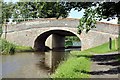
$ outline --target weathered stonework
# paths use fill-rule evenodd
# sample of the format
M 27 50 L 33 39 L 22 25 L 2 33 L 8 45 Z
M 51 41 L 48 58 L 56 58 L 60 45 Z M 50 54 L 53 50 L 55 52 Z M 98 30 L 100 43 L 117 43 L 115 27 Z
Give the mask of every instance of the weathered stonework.
M 80 38 L 82 46 L 81 45 L 82 49 L 82 50 L 97 46 L 98 45 L 102 44 L 109 41 L 109 37 L 110 38 L 114 39 L 118 37 L 120 25 L 116 25 L 100 22 L 98 22 L 96 26 L 98 26 L 94 29 L 93 29 L 89 32 L 86 34 L 84 31 L 81 35 L 77 34 L 77 27 L 79 23 L 79 20 L 77 19 L 68 19 L 70 18 L 62 19 L 57 19 L 59 20 L 52 18 L 46 18 L 48 19 L 41 18 L 36 20 L 23 22 L 15 25 L 8 25 L 7 30 L 6 39 L 9 41 L 19 45 L 30 46 L 34 47 L 35 41 L 38 37 L 39 36 L 47 32 L 51 31 L 49 34 L 53 34 L 54 33 L 55 35 L 54 31 L 56 30 L 64 30 L 58 33 L 61 34 L 64 36 L 65 36 L 63 32 L 64 31 L 69 31 L 67 32 L 75 34 L 78 37 Z M 2 37 L 4 38 L 5 37 L 5 33 L 4 33 L 3 33 Z M 5 30 L 3 27 L 3 32 L 6 32 L 5 31 Z M 51 30 L 55 30 L 53 31 Z

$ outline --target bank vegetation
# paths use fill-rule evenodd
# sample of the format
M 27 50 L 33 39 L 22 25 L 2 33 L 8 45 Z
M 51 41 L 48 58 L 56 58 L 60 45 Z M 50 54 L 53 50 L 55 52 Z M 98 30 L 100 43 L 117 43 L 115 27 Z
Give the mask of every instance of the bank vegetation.
M 0 51 L 2 55 L 9 54 L 14 54 L 16 52 L 28 52 L 35 51 L 31 48 L 33 47 L 24 46 L 20 46 L 12 43 L 4 39 L 1 39 L 0 37 L 0 48 L 1 50 Z
M 55 74 L 54 72 L 51 76 L 51 78 L 90 78 L 90 74 L 86 73 L 89 72 L 90 72 L 91 63 L 91 59 L 94 54 L 104 54 L 110 52 L 115 52 L 119 50 L 120 50 L 120 38 L 116 39 L 118 40 L 112 40 L 111 46 L 111 50 L 110 47 L 110 43 L 108 42 L 93 48 L 88 49 L 83 51 L 71 51 L 69 55 L 67 60 L 60 63 L 58 67 L 55 72 Z M 116 59 L 119 60 L 120 60 L 120 58 Z

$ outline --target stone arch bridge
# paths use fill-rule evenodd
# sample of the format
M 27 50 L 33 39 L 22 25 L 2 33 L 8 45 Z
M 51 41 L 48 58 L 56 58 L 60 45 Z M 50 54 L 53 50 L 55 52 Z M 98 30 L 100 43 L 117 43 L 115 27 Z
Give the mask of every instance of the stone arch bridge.
M 97 46 L 104 43 L 109 41 L 109 37 L 110 38 L 114 39 L 118 37 L 120 25 L 105 23 L 101 22 L 97 22 L 97 28 L 95 28 L 89 31 L 87 34 L 83 31 L 82 34 L 77 34 L 77 27 L 79 23 L 79 19 L 75 19 L 69 18 L 64 19 L 46 18 L 40 18 L 38 19 L 29 21 L 21 22 L 22 23 L 12 25 L 8 25 L 8 27 L 3 27 L 3 32 L 2 37 L 7 39 L 7 40 L 16 44 L 26 46 L 30 46 L 34 48 L 36 50 L 44 51 L 47 47 L 51 48 L 51 49 L 55 48 L 64 47 L 65 37 L 66 36 L 76 36 L 80 39 L 81 43 L 81 50 L 82 50 Z M 49 40 L 48 38 L 49 36 Z

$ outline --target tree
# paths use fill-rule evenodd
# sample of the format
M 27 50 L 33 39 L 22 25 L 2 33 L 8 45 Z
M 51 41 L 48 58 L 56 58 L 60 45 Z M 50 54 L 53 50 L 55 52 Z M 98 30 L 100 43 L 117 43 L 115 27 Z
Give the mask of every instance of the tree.
M 6 3 L 7 2 L 2 2 L 2 23 L 7 22 L 8 22 L 9 18 L 11 18 L 14 10 L 14 6 L 15 7 L 13 3 L 12 2 Z
M 115 3 L 116 2 L 70 2 L 66 0 L 65 2 L 35 2 L 18 2 L 14 4 L 10 3 L 9 4 L 3 3 L 3 19 L 7 19 L 12 17 L 15 18 L 52 18 L 54 17 L 58 19 L 60 17 L 66 18 L 71 9 L 74 9 L 80 11 L 83 9 L 85 9 L 84 15 L 80 20 L 80 24 L 78 26 L 78 31 L 79 35 L 83 30 L 87 30 L 85 31 L 87 32 L 93 28 L 97 27 L 96 26 L 96 20 L 106 19 L 111 20 L 109 19 L 114 19 L 115 16 L 118 17 L 119 24 L 120 22 L 120 1 Z
M 26 20 L 28 18 L 57 18 L 61 17 L 65 18 L 67 17 L 69 12 L 68 12 L 62 4 L 58 2 L 19 2 L 15 3 L 9 2 L 10 3 L 4 2 L 2 2 L 2 18 L 1 23 L 2 25 L 7 23 L 11 17 L 14 21 L 19 21 L 17 22 L 23 21 L 18 19 L 20 18 L 24 20 Z M 2 34 L 2 26 L 0 29 L 0 34 Z M 17 19 L 19 20 L 16 20 Z
M 65 18 L 67 17 L 69 12 L 65 8 L 60 2 L 19 2 L 15 3 L 9 2 L 10 3 L 3 2 L 2 7 L 2 16 L 3 22 L 1 23 L 5 22 L 5 19 L 7 22 L 9 18 L 14 18 L 12 19 L 20 18 L 24 18 L 22 19 L 29 18 L 57 18 L 61 17 Z
M 120 22 L 120 7 L 119 9 L 120 5 L 120 1 L 116 3 L 114 2 L 104 2 L 103 4 L 99 4 L 100 8 L 99 6 L 97 9 L 98 14 L 102 15 L 102 17 L 106 19 L 107 17 L 108 20 L 113 19 L 116 17 L 114 16 L 118 17 L 118 22 L 119 20 L 118 25 Z M 100 12 L 100 10 L 101 10 L 101 11 Z
M 4 2 L 0 2 L 0 10 L 1 8 L 0 12 L 1 10 L 0 21 L 0 38 L 1 36 L 3 31 L 2 30 L 2 26 L 6 24 L 6 22 L 10 21 L 9 20 L 9 17 L 10 19 L 13 13 L 14 8 L 14 4 L 11 2 L 8 3 Z
M 12 17 L 17 18 L 52 18 L 56 17 L 57 18 L 61 17 L 66 18 L 68 15 L 68 11 L 64 9 L 66 8 L 58 2 L 18 2 L 14 5 L 17 6 L 15 8 L 17 11 L 17 13 L 12 15 L 14 16 Z
M 0 38 L 2 34 L 2 12 L 0 12 Z M 2 5 L 2 2 L 0 2 L 0 11 L 2 11 L 2 7 L 1 9 Z
M 105 19 L 110 20 L 115 18 L 116 16 L 118 19 L 118 24 L 120 24 L 120 7 L 119 9 L 120 5 L 120 1 L 118 2 L 114 3 L 116 2 L 64 2 L 63 5 L 64 3 L 66 8 L 67 6 L 68 10 L 70 10 L 74 8 L 76 10 L 81 11 L 81 9 L 85 9 L 84 15 L 83 16 L 80 20 L 78 27 L 78 31 L 79 35 L 85 28 L 86 32 L 86 33 L 93 28 L 97 27 L 96 26 L 96 20 L 100 20 L 99 21 L 103 19 Z
M 114 2 L 107 2 L 99 3 L 101 2 L 97 3 L 99 2 L 95 3 L 91 3 L 93 4 L 92 7 L 87 7 L 89 8 L 85 9 L 85 13 L 83 17 L 82 18 L 81 20 L 80 18 L 80 24 L 78 28 L 78 29 L 80 33 L 82 29 L 83 30 L 84 29 L 83 25 L 87 25 L 85 27 L 87 33 L 91 28 L 95 28 L 96 27 L 95 23 L 96 25 L 96 20 L 100 20 L 99 21 L 103 19 L 107 19 L 108 21 L 115 18 L 116 16 L 118 19 L 118 25 L 120 22 L 120 7 L 119 9 L 120 5 L 120 1 L 116 3 Z
M 114 3 L 116 2 L 103 2 L 105 3 L 99 2 L 71 2 L 67 1 L 65 2 L 25 2 L 23 3 L 19 2 L 18 4 L 22 9 L 20 9 L 20 11 L 22 15 L 22 17 L 26 17 L 26 18 L 30 17 L 35 18 L 49 18 L 54 17 L 58 18 L 61 17 L 66 18 L 71 9 L 74 9 L 80 11 L 83 9 L 85 9 L 84 15 L 80 20 L 80 24 L 78 26 L 78 31 L 79 35 L 85 28 L 86 32 L 87 32 L 93 28 L 97 27 L 96 26 L 96 20 L 106 19 L 111 20 L 109 19 L 114 19 L 115 16 L 118 17 L 118 18 L 120 22 L 119 14 L 120 16 L 120 11 L 118 7 L 120 7 L 120 2 Z M 23 7 L 20 6 L 25 6 Z

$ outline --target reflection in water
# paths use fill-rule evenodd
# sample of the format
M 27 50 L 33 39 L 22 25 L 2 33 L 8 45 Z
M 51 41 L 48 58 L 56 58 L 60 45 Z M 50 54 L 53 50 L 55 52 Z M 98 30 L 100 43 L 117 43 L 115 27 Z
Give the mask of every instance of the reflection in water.
M 60 62 L 66 58 L 68 52 L 61 51 L 55 52 L 57 51 L 52 51 L 48 52 L 45 52 L 45 66 L 51 69 L 49 70 L 52 72 L 54 72 Z
M 18 53 L 14 55 L 4 55 L 2 58 L 2 77 L 5 78 L 45 78 L 49 77 L 49 75 L 47 71 L 47 70 L 41 68 L 36 65 L 39 63 L 43 56 L 42 54 L 26 53 Z
M 49 51 L 51 52 L 40 52 L 32 53 L 34 52 L 28 53 L 17 53 L 14 55 L 3 55 L 2 58 L 2 77 L 5 78 L 48 78 L 50 74 L 50 73 L 55 71 L 55 69 L 60 62 L 62 60 L 63 60 L 64 57 L 66 52 L 62 51 L 57 51 L 59 52 L 53 51 Z
M 60 61 L 65 59 L 70 50 L 68 49 L 67 51 L 65 50 L 66 51 L 62 50 L 58 51 L 57 49 L 57 51 L 41 52 L 36 52 L 32 53 L 34 52 L 17 53 L 13 55 L 3 55 L 2 58 L 2 77 L 5 78 L 48 78 L 50 74 L 54 72 L 60 62 Z

